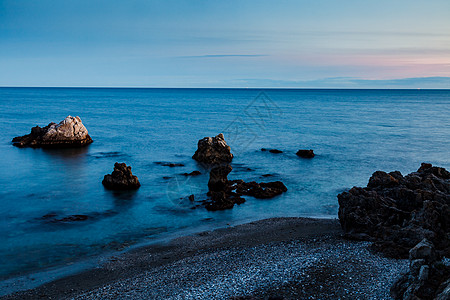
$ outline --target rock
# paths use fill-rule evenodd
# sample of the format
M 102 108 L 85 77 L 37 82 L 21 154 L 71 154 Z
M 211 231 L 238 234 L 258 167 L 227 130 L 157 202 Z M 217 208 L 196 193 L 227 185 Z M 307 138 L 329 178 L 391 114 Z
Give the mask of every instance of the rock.
M 210 172 L 210 178 L 208 183 L 208 187 L 210 192 L 216 192 L 225 191 L 227 187 L 228 182 L 227 175 L 232 171 L 232 167 L 229 165 L 226 165 L 222 166 L 218 166 L 213 168 Z
M 13 145 L 19 147 L 31 147 L 35 148 L 44 147 L 78 147 L 85 146 L 93 142 L 92 138 L 89 135 L 87 130 L 78 116 L 76 117 L 68 116 L 58 124 L 54 123 L 53 122 L 42 128 L 38 126 L 33 127 L 30 134 L 14 138 L 12 141 Z
M 246 195 L 261 199 L 265 199 L 272 198 L 281 194 L 287 191 L 286 186 L 280 181 L 271 182 L 265 183 L 257 183 L 254 181 L 246 183 L 247 182 L 239 181 L 235 183 L 236 193 L 240 195 Z
M 441 254 L 450 255 L 450 237 L 448 233 L 450 229 L 450 173 L 443 168 L 434 167 L 429 164 L 422 164 L 418 171 L 403 177 L 399 171 L 389 173 L 378 171 L 373 174 L 366 188 L 354 187 L 349 191 L 338 194 L 339 208 L 339 219 L 342 227 L 347 237 L 366 235 L 375 241 L 371 246 L 373 250 L 380 251 L 386 256 L 398 258 L 408 258 L 409 250 L 425 238 L 429 240 Z M 422 258 L 427 248 L 422 245 L 415 255 L 414 259 Z
M 276 154 L 283 153 L 283 151 L 276 149 L 270 149 L 262 148 L 261 151 L 268 151 L 268 152 Z
M 409 259 L 412 260 L 422 259 L 426 261 L 427 262 L 433 261 L 436 259 L 436 255 L 433 244 L 429 241 L 427 239 L 423 239 L 422 241 L 412 248 L 410 249 L 409 254 Z
M 404 274 L 395 281 L 390 290 L 392 297 L 397 300 L 430 299 L 439 299 L 439 297 L 444 297 L 440 299 L 445 299 L 445 289 L 450 281 L 450 267 L 439 261 L 435 251 L 434 246 L 429 240 L 424 239 L 409 251 L 410 263 L 410 269 L 409 273 Z
M 139 188 L 140 184 L 138 178 L 132 174 L 131 170 L 131 166 L 128 166 L 124 163 L 120 163 L 116 162 L 114 166 L 114 171 L 110 174 L 104 176 L 102 183 L 107 189 L 116 190 L 134 190 Z
M 450 279 L 447 280 L 447 281 L 442 284 L 438 290 L 438 293 L 435 299 L 436 300 L 446 300 L 450 299 Z
M 214 165 L 227 164 L 231 162 L 233 158 L 233 154 L 231 153 L 230 148 L 227 144 L 222 133 L 221 133 L 215 137 L 206 137 L 198 141 L 198 148 L 192 158 L 201 163 L 208 165 Z
M 39 218 L 42 220 L 44 220 L 49 223 L 56 223 L 73 222 L 84 221 L 89 219 L 90 217 L 87 215 L 83 215 L 79 214 L 75 215 L 70 215 L 62 218 L 58 218 L 58 215 L 55 213 L 49 213 Z
M 181 167 L 185 166 L 184 164 L 180 163 L 176 163 L 160 162 L 155 162 L 155 164 L 163 166 L 172 167 L 170 168 L 175 167 Z
M 251 182 L 247 183 L 241 180 L 228 180 L 227 176 L 232 171 L 232 167 L 228 165 L 223 165 L 221 166 L 217 166 L 212 169 L 210 173 L 210 179 L 208 183 L 209 193 L 208 193 L 212 201 L 206 204 L 207 210 L 216 210 L 229 209 L 233 208 L 234 204 L 240 204 L 245 202 L 245 199 L 241 196 L 246 195 L 262 199 L 272 198 L 288 190 L 283 183 L 279 181 L 264 183 Z
M 181 175 L 188 176 L 196 176 L 201 175 L 201 172 L 197 170 L 194 171 L 190 172 L 192 173 L 184 173 Z
M 233 208 L 235 204 L 240 204 L 245 202 L 245 199 L 241 196 L 247 195 L 262 199 L 274 197 L 288 190 L 281 181 L 262 183 L 251 182 L 247 183 L 241 180 L 228 180 L 227 176 L 232 171 L 232 167 L 229 165 L 221 165 L 213 168 L 210 173 L 210 178 L 208 184 L 209 191 L 208 194 L 212 201 L 206 203 L 206 208 L 209 210 L 220 210 Z
M 298 150 L 296 154 L 298 156 L 304 158 L 313 158 L 315 155 L 312 149 L 308 150 Z

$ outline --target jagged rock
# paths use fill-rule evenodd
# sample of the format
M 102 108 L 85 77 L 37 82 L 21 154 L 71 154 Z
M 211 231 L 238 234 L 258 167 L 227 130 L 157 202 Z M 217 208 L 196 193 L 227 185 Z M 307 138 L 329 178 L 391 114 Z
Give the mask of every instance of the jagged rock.
M 448 234 L 450 230 L 450 173 L 443 168 L 434 167 L 430 164 L 423 163 L 417 172 L 404 176 L 399 171 L 388 173 L 378 171 L 373 174 L 366 188 L 354 187 L 349 191 L 338 195 L 339 205 L 339 219 L 348 238 L 370 237 L 366 240 L 373 240 L 372 249 L 379 251 L 389 257 L 406 258 L 411 248 L 425 238 L 433 242 L 437 250 L 446 255 L 450 255 L 450 238 Z
M 214 168 L 210 171 L 210 178 L 208 183 L 208 187 L 210 192 L 216 192 L 225 191 L 227 187 L 228 182 L 227 175 L 232 171 L 232 167 L 229 165 L 226 165 L 222 166 L 218 166 Z
M 446 300 L 450 299 L 450 278 L 442 284 L 441 285 L 438 290 L 435 300 Z
M 30 134 L 14 138 L 12 141 L 13 145 L 19 147 L 31 147 L 35 148 L 42 147 L 78 147 L 85 146 L 93 142 L 92 138 L 89 135 L 87 130 L 78 116 L 76 117 L 68 116 L 58 124 L 54 123 L 53 122 L 42 128 L 38 126 L 33 127 Z
M 228 180 L 227 176 L 232 171 L 232 167 L 229 165 L 221 165 L 213 168 L 210 173 L 210 179 L 208 183 L 209 195 L 212 200 L 205 205 L 208 210 L 220 210 L 233 208 L 234 204 L 240 204 L 245 202 L 245 199 L 241 196 L 246 195 L 262 199 L 272 198 L 282 193 L 287 191 L 287 189 L 283 183 L 279 181 L 274 182 L 262 183 L 251 182 L 247 183 L 241 180 Z
M 199 162 L 203 163 L 207 165 L 214 165 L 227 164 L 231 162 L 233 158 L 233 154 L 231 153 L 230 148 L 227 144 L 222 133 L 221 133 L 214 137 L 206 137 L 198 141 L 198 148 L 192 158 Z
M 302 150 L 302 149 L 297 151 L 296 155 L 303 158 L 313 158 L 315 155 L 312 149 L 308 150 Z
M 246 195 L 261 199 L 265 199 L 272 198 L 281 194 L 287 191 L 286 186 L 280 181 L 271 182 L 263 183 L 258 183 L 254 181 L 248 183 L 241 181 L 236 181 L 235 184 L 236 193 L 240 195 Z
M 450 298 L 445 298 L 446 289 L 450 280 L 450 268 L 438 260 L 438 255 L 434 248 L 433 243 L 426 239 L 424 239 L 409 251 L 410 269 L 408 273 L 402 275 L 395 281 L 390 290 L 392 297 L 397 300 L 440 299 L 448 299 Z
M 116 162 L 114 166 L 114 171 L 110 174 L 105 175 L 102 183 L 107 189 L 116 190 L 132 190 L 140 188 L 140 183 L 137 177 L 132 174 L 131 170 L 131 166 L 127 166 L 125 163 L 120 163 Z

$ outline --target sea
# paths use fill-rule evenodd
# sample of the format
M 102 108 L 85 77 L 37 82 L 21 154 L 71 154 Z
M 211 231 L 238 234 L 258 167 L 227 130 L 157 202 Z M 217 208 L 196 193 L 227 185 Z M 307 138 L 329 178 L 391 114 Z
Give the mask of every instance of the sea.
M 287 217 L 337 218 L 338 208 L 337 195 L 355 186 L 365 186 L 375 170 L 391 171 L 400 170 L 404 175 L 417 170 L 423 161 L 450 169 L 450 90 L 368 90 L 326 89 L 172 89 L 140 88 L 0 88 L 0 278 L 2 291 L 10 291 L 11 286 L 36 279 L 33 274 L 57 274 L 56 270 L 74 270 L 83 262 L 105 254 L 120 251 L 185 234 L 225 227 L 266 218 Z M 193 194 L 197 202 L 207 199 L 208 171 L 192 159 L 199 139 L 223 133 L 234 155 L 229 179 L 263 182 L 280 180 L 288 187 L 288 192 L 271 199 L 246 198 L 246 202 L 229 210 L 211 212 L 190 202 L 188 196 Z M 14 147 L 11 142 L 14 137 L 28 134 L 33 126 L 62 121 L 67 115 L 80 116 L 94 142 L 85 148 L 71 149 L 35 149 Z M 104 175 L 113 172 L 114 162 L 125 162 L 140 180 L 141 188 L 134 192 L 113 192 L 105 189 L 101 183 Z M 295 156 L 298 149 L 313 149 L 316 155 L 312 160 Z M 265 153 L 261 148 L 282 150 L 282 154 Z M 181 175 L 196 170 L 202 172 L 200 176 L 192 177 Z M 178 167 L 168 167 L 165 163 L 184 164 Z M 75 215 L 85 216 L 77 221 L 70 218 Z

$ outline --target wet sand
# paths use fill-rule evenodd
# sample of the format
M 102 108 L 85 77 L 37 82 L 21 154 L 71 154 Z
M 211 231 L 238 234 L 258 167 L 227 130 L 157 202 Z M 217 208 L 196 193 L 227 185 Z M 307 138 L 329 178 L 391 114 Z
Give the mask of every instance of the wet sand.
M 407 269 L 407 261 L 384 258 L 367 250 L 368 243 L 344 240 L 340 237 L 342 233 L 338 220 L 298 218 L 273 218 L 187 236 L 174 239 L 167 243 L 142 247 L 110 258 L 98 267 L 45 284 L 37 288 L 2 297 L 6 299 L 179 299 L 262 299 L 268 298 L 291 299 L 389 299 L 389 288 L 395 278 Z

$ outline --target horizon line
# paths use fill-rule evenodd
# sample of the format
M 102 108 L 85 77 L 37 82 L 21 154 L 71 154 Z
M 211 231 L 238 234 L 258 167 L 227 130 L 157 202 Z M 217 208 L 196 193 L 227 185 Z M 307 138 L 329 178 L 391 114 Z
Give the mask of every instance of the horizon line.
M 55 88 L 68 89 L 72 88 L 97 89 L 243 89 L 241 90 L 250 89 L 273 89 L 296 90 L 450 90 L 450 88 L 403 88 L 399 87 L 399 88 L 394 87 L 376 88 L 340 87 L 342 88 L 336 87 L 163 87 L 141 86 L 0 86 L 0 88 Z

